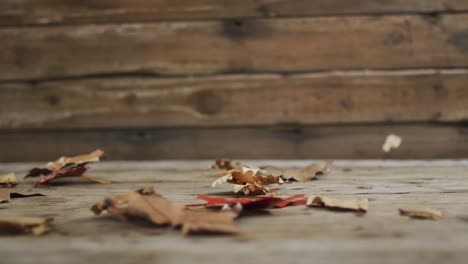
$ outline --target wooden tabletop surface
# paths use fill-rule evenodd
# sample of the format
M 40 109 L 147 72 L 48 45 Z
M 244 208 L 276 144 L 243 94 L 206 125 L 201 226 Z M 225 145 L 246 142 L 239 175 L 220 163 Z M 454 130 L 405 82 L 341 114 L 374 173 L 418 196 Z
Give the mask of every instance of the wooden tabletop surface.
M 35 189 L 47 196 L 14 199 L 9 203 L 0 204 L 0 216 L 51 216 L 55 218 L 53 230 L 44 236 L 0 236 L 0 263 L 139 263 L 179 263 L 183 262 L 204 263 L 386 263 L 468 263 L 468 160 L 404 161 L 360 161 L 340 160 L 335 162 L 332 173 L 310 182 L 286 184 L 278 187 L 278 192 L 285 195 L 300 194 L 322 194 L 330 197 L 350 199 L 369 198 L 369 212 L 363 215 L 298 206 L 269 210 L 269 214 L 242 217 L 235 222 L 246 232 L 242 236 L 214 235 L 183 236 L 178 230 L 137 225 L 117 221 L 107 216 L 94 216 L 88 207 L 108 196 L 127 192 L 144 186 L 153 185 L 158 192 L 170 200 L 186 203 L 193 203 L 197 194 L 232 197 L 232 186 L 225 184 L 211 189 L 210 185 L 215 177 L 208 161 L 109 162 L 94 164 L 88 174 L 112 182 L 109 186 L 88 182 L 83 179 L 63 179 Z M 445 217 L 440 221 L 410 219 L 399 215 L 398 208 L 421 208 L 426 207 L 442 210 Z M 14 172 L 19 176 L 40 163 L 0 164 L 0 174 Z M 267 164 L 282 167 L 295 167 L 307 165 L 308 161 L 251 161 L 246 164 L 259 165 Z M 33 179 L 29 179 L 19 184 L 19 188 L 31 188 Z

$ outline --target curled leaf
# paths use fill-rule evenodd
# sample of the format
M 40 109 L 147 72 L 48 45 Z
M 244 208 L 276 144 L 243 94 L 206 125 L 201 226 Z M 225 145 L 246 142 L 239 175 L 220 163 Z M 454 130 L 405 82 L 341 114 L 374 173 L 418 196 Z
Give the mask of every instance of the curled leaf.
M 368 199 L 354 200 L 346 200 L 330 198 L 323 196 L 319 196 L 311 195 L 307 201 L 307 205 L 313 207 L 322 207 L 331 209 L 346 210 L 359 212 L 366 213 L 368 210 Z
M 18 184 L 17 179 L 14 173 L 7 173 L 9 174 L 1 175 L 0 178 L 0 186 L 5 187 L 12 187 Z
M 13 198 L 21 197 L 40 196 L 44 196 L 41 194 L 36 192 L 32 192 L 27 190 L 15 188 L 0 188 L 0 203 L 6 203 L 10 202 L 10 199 Z
M 47 163 L 44 167 L 37 168 L 33 168 L 25 177 L 36 177 L 41 175 L 45 175 L 45 177 L 35 182 L 34 185 L 35 187 L 39 185 L 47 183 L 55 179 L 65 177 L 81 177 L 100 183 L 106 184 L 110 182 L 108 182 L 93 178 L 89 176 L 84 174 L 87 170 L 86 164 L 94 162 L 98 162 L 100 158 L 103 154 L 103 151 L 99 149 L 95 151 L 88 154 L 80 155 L 72 157 L 62 157 L 55 161 Z
M 406 216 L 417 219 L 424 219 L 439 220 L 443 218 L 443 214 L 441 211 L 433 209 L 427 208 L 424 208 L 420 209 L 399 209 L 399 211 L 400 215 L 405 216 Z
M 246 195 L 257 195 L 270 193 L 275 192 L 264 186 L 271 184 L 283 184 L 284 180 L 279 176 L 275 176 L 270 174 L 266 175 L 262 174 L 259 170 L 252 169 L 245 167 L 241 171 L 233 169 L 219 174 L 219 178 L 212 183 L 212 187 L 225 182 L 229 183 L 234 184 L 234 193 L 242 192 Z
M 41 235 L 48 231 L 52 222 L 53 222 L 53 218 L 26 217 L 0 217 L 0 233 L 5 234 L 5 233 L 9 234 L 14 233 L 14 234 L 23 233 L 31 233 L 35 235 Z
M 44 167 L 34 168 L 25 176 L 25 178 L 30 177 L 34 177 L 42 175 L 47 175 L 53 172 L 61 169 L 69 165 L 77 164 L 75 165 L 83 164 L 83 165 L 88 163 L 97 162 L 101 159 L 99 158 L 105 153 L 99 149 L 90 153 L 71 157 L 67 157 L 63 156 L 53 162 L 48 162 Z

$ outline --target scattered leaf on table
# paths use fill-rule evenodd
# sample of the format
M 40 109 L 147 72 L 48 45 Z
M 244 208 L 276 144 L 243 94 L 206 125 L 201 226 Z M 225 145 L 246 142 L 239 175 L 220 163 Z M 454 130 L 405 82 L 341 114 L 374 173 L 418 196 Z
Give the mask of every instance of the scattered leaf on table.
M 319 196 L 313 195 L 308 198 L 307 203 L 308 206 L 317 207 L 322 207 L 332 209 L 344 210 L 355 211 L 364 213 L 368 211 L 368 199 L 354 200 L 346 200 L 330 198 L 323 196 Z
M 95 151 L 88 154 L 71 157 L 62 157 L 55 161 L 47 163 L 44 167 L 37 168 L 33 168 L 25 177 L 36 177 L 42 175 L 46 175 L 44 177 L 34 183 L 35 187 L 39 185 L 47 183 L 55 179 L 65 177 L 80 177 L 84 178 L 103 184 L 109 183 L 110 182 L 99 180 L 84 174 L 87 170 L 86 164 L 94 162 L 98 162 L 100 158 L 103 154 L 103 151 L 99 149 Z
M 286 179 L 290 181 L 306 182 L 315 179 L 317 176 L 322 175 L 326 175 L 330 173 L 331 171 L 331 166 L 333 162 L 334 161 L 325 161 L 327 162 L 318 163 L 314 163 L 307 166 L 301 169 L 293 169 L 285 170 L 283 176 Z
M 197 199 L 206 201 L 206 203 L 200 204 L 190 204 L 185 206 L 191 207 L 195 206 L 216 207 L 221 208 L 226 205 L 231 206 L 235 206 L 239 205 L 241 207 L 240 210 L 250 211 L 255 210 L 260 210 L 272 208 L 279 202 L 283 201 L 283 199 L 276 197 L 271 196 L 258 198 L 254 199 L 246 198 L 239 198 L 229 199 L 221 197 L 207 196 L 199 195 L 201 196 L 197 196 Z
M 76 164 L 76 165 L 83 164 L 83 165 L 88 163 L 97 162 L 101 159 L 99 158 L 105 153 L 99 149 L 90 153 L 76 156 L 72 157 L 61 157 L 53 162 L 48 162 L 45 166 L 37 168 L 33 168 L 24 178 L 30 177 L 34 177 L 42 175 L 47 175 L 52 172 L 57 171 L 69 165 Z
M 219 178 L 212 183 L 212 187 L 225 182 L 229 183 L 234 184 L 234 192 L 237 193 L 241 192 L 247 195 L 257 195 L 270 193 L 275 192 L 264 186 L 271 184 L 283 184 L 284 180 L 279 176 L 275 176 L 271 174 L 266 175 L 261 173 L 260 171 L 244 167 L 241 171 L 233 169 L 219 174 Z
M 209 207 L 222 208 L 226 205 L 232 207 L 237 206 L 241 206 L 240 210 L 250 211 L 257 210 L 262 210 L 272 208 L 281 208 L 285 207 L 289 205 L 305 205 L 307 200 L 305 199 L 303 194 L 300 194 L 285 198 L 271 196 L 256 198 L 234 198 L 230 199 L 222 197 L 208 196 L 202 196 L 204 195 L 197 196 L 197 199 L 206 201 L 205 203 L 191 204 L 185 206 L 192 207 L 202 206 Z
M 382 150 L 385 152 L 389 152 L 393 149 L 395 149 L 399 148 L 402 142 L 402 138 L 400 136 L 393 134 L 391 134 L 387 136 L 383 145 L 382 146 Z
M 17 181 L 16 177 L 14 173 L 7 173 L 9 174 L 1 175 L 0 178 L 0 186 L 5 187 L 12 187 L 16 185 L 17 185 Z
M 38 196 L 42 196 L 44 195 L 36 192 L 30 192 L 32 191 L 16 188 L 0 188 L 0 203 L 6 203 L 10 202 L 10 198 L 23 197 Z
M 232 210 L 216 212 L 205 209 L 201 210 L 194 210 L 187 208 L 183 205 L 168 200 L 156 193 L 152 187 L 146 187 L 133 192 L 105 199 L 104 202 L 93 205 L 90 209 L 97 215 L 106 210 L 111 215 L 121 220 L 129 221 L 133 219 L 142 219 L 157 225 L 169 225 L 173 227 L 182 227 L 183 234 L 202 232 L 208 232 L 234 234 L 238 234 L 242 231 L 234 224 L 233 220 L 238 216 L 238 212 Z
M 0 233 L 4 234 L 6 233 L 10 234 L 13 233 L 17 234 L 18 233 L 31 233 L 35 235 L 41 235 L 48 231 L 52 222 L 53 222 L 53 218 L 28 217 L 0 217 Z
M 400 215 L 406 216 L 417 219 L 426 219 L 439 220 L 443 218 L 443 214 L 441 211 L 433 209 L 427 208 L 424 208 L 420 209 L 399 209 Z
M 307 201 L 303 194 L 297 194 L 299 195 L 294 195 L 286 198 L 282 201 L 276 204 L 275 207 L 278 208 L 282 208 L 291 205 L 306 205 Z

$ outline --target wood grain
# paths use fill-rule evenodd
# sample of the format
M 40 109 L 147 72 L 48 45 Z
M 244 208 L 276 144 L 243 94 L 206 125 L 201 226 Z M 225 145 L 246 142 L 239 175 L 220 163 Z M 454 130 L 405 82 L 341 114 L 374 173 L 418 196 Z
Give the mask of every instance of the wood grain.
M 318 74 L 283 77 L 278 75 L 226 76 L 199 78 L 175 78 L 169 79 L 147 78 L 110 78 L 49 82 L 34 84 L 0 84 L 0 126 L 1 130 L 30 128 L 39 129 L 113 128 L 172 127 L 194 127 L 299 124 L 319 124 L 334 123 L 423 121 L 446 122 L 467 120 L 468 114 L 468 90 L 466 86 L 468 75 L 465 71 L 445 73 L 434 71 L 406 72 L 358 72 L 354 74 Z
M 466 262 L 468 244 L 466 238 L 468 232 L 466 199 L 468 198 L 467 159 L 442 166 L 437 162 L 400 162 L 401 166 L 387 166 L 388 162 L 376 161 L 336 161 L 332 173 L 316 181 L 281 185 L 278 190 L 282 195 L 305 194 L 325 194 L 330 197 L 346 199 L 369 198 L 369 212 L 363 216 L 299 206 L 270 210 L 270 214 L 262 214 L 243 217 L 236 221 L 247 233 L 242 237 L 219 236 L 182 237 L 178 231 L 170 231 L 166 228 L 120 222 L 105 216 L 95 217 L 89 209 L 90 205 L 107 197 L 148 185 L 155 185 L 156 190 L 169 199 L 183 203 L 193 203 L 197 194 L 219 195 L 232 198 L 230 186 L 209 187 L 215 173 L 183 166 L 164 169 L 164 163 L 152 163 L 142 168 L 141 163 L 121 162 L 94 166 L 89 172 L 94 176 L 113 181 L 111 185 L 99 185 L 79 180 L 63 179 L 39 190 L 47 196 L 15 199 L 9 204 L 0 205 L 1 216 L 55 216 L 54 231 L 43 237 L 19 236 L 0 236 L 2 261 L 9 264 L 36 263 L 88 263 L 92 260 L 102 263 L 133 263 L 137 260 L 166 263 L 178 263 L 194 261 L 208 263 L 235 263 L 252 261 L 274 263 L 289 263 L 293 258 L 296 263 L 305 263 L 313 259 L 315 263 L 414 263 L 423 260 L 428 263 L 448 262 L 459 264 Z M 420 221 L 398 216 L 398 208 L 428 207 L 442 210 L 445 216 L 441 221 Z M 27 164 L 9 165 L 8 168 L 20 175 L 26 172 Z M 22 188 L 30 188 L 32 178 L 18 185 Z M 5 164 L 0 164 L 0 173 L 4 172 Z
M 266 0 L 245 0 L 241 1 L 231 0 L 196 0 L 180 0 L 176 1 L 168 0 L 157 1 L 143 0 L 130 1 L 126 0 L 61 1 L 51 0 L 29 0 L 17 1 L 0 1 L 0 25 L 82 23 L 121 22 L 155 20 L 179 20 L 235 18 L 307 16 L 328 15 L 372 14 L 453 12 L 468 11 L 468 5 L 466 1 L 460 0 L 390 0 L 384 1 L 362 0 L 321 0 L 317 1 L 295 0 L 276 1 Z
M 274 19 L 232 20 L 195 22 L 137 23 L 131 24 L 9 28 L 0 29 L 0 72 L 0 80 L 32 80 L 52 78 L 67 78 L 83 76 L 135 74 L 150 75 L 187 75 L 244 72 L 298 72 L 345 69 L 448 68 L 468 66 L 468 14 L 447 14 L 430 17 L 417 15 L 337 17 Z
M 0 161 L 44 161 L 53 160 L 64 155 L 74 155 L 91 151 L 97 148 L 105 150 L 107 160 L 144 160 L 167 159 L 206 159 L 229 158 L 272 159 L 285 158 L 289 159 L 320 158 L 336 159 L 341 158 L 399 158 L 403 159 L 426 158 L 462 158 L 468 156 L 468 130 L 466 126 L 456 125 L 360 125 L 338 126 L 236 128 L 216 128 L 194 129 L 195 128 L 113 130 L 59 131 L 40 132 L 16 131 L 0 133 L 0 144 L 5 151 L 0 152 Z M 401 147 L 389 153 L 384 153 L 381 148 L 386 136 L 391 133 L 395 133 L 403 138 Z

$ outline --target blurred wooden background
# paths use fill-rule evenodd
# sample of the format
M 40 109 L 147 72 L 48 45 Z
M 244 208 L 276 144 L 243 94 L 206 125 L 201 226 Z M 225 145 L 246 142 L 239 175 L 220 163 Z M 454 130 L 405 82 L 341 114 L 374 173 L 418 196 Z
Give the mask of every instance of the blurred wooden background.
M 464 0 L 223 0 L 80 0 L 0 0 L 0 161 L 38 161 L 103 148 L 109 159 L 184 159 L 228 157 L 242 158 L 468 158 L 468 1 Z M 380 149 L 385 138 L 390 132 L 402 136 L 404 144 L 395 152 L 385 153 Z

